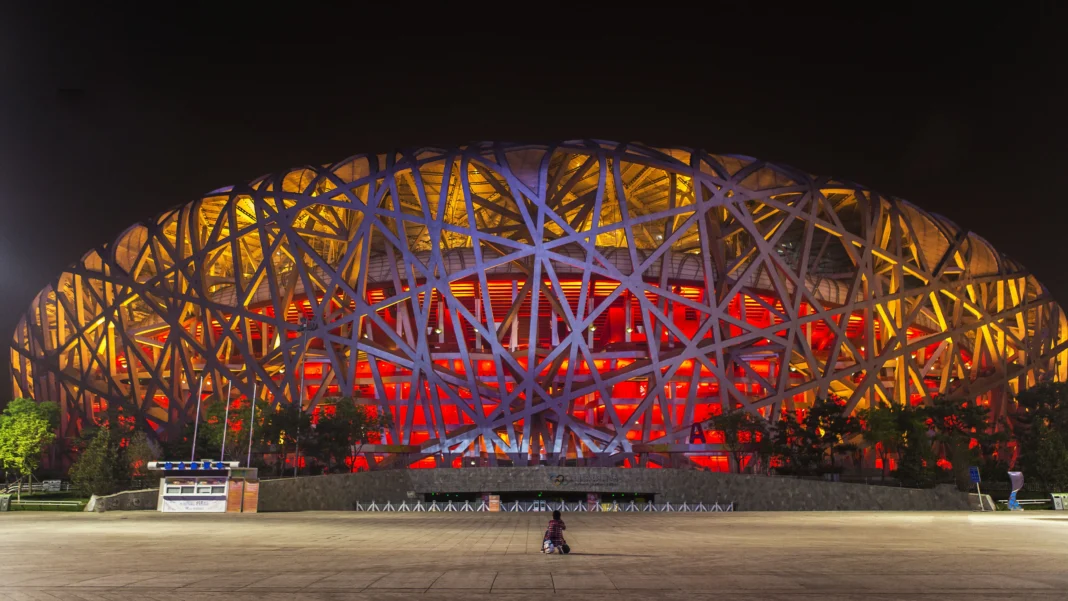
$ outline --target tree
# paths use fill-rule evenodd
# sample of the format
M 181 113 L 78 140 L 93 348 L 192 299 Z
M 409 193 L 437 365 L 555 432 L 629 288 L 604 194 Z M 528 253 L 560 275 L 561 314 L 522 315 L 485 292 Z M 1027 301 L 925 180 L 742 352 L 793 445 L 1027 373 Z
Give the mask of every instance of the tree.
M 230 400 L 230 407 L 228 413 L 225 401 L 212 399 L 208 405 L 205 416 L 200 425 L 202 436 L 198 436 L 198 454 L 204 457 L 209 450 L 213 457 L 225 452 L 224 459 L 244 462 L 247 458 L 249 447 L 249 435 L 254 436 L 253 446 L 258 447 L 266 438 L 265 422 L 272 411 L 267 401 L 257 399 L 255 410 L 255 425 L 250 430 L 249 425 L 252 409 L 248 399 L 244 398 L 236 398 Z M 225 449 L 222 448 L 225 429 Z M 187 444 L 185 454 L 191 451 Z M 201 448 L 205 448 L 205 453 L 199 453 Z
M 55 439 L 55 430 L 58 424 L 58 407 L 51 402 L 39 403 L 27 398 L 19 398 L 11 401 L 0 416 L 0 467 L 15 471 L 19 476 L 17 498 L 21 498 L 22 479 L 33 474 L 39 466 L 40 460 L 45 447 Z
M 202 417 L 199 423 L 190 420 L 182 427 L 181 436 L 167 441 L 164 446 L 164 454 L 168 459 L 189 461 L 205 458 L 213 458 L 219 455 L 220 448 L 216 442 L 217 438 L 213 436 L 208 418 Z M 195 449 L 196 457 L 192 456 L 194 449 L 194 437 L 196 442 Z
M 741 456 L 743 452 L 750 449 L 755 450 L 755 445 L 768 436 L 767 428 L 763 419 L 755 416 L 741 408 L 735 408 L 715 416 L 710 420 L 713 429 L 723 434 L 724 440 L 723 445 L 730 454 L 736 472 L 741 473 Z
M 333 470 L 342 471 L 354 471 L 356 466 L 356 461 L 365 443 L 379 440 L 381 429 L 391 426 L 391 419 L 388 413 L 378 411 L 373 407 L 356 403 L 350 396 L 326 400 L 319 415 L 316 431 L 321 450 L 324 454 L 325 463 Z
M 129 438 L 124 450 L 126 469 L 132 479 L 138 479 L 148 476 L 147 463 L 161 459 L 161 449 L 159 445 L 149 439 L 148 435 L 143 430 L 135 433 Z
M 819 464 L 823 451 L 822 447 L 812 431 L 808 430 L 799 419 L 795 411 L 785 411 L 782 415 L 772 431 L 771 435 L 773 442 L 774 455 L 780 459 L 782 465 L 779 469 L 784 472 L 799 474 L 813 473 Z
M 882 480 L 886 479 L 890 461 L 890 454 L 899 452 L 904 444 L 904 432 L 902 412 L 909 409 L 881 402 L 861 412 L 861 418 L 863 426 L 861 434 L 867 446 L 877 453 L 882 461 Z
M 857 417 L 845 413 L 846 402 L 836 397 L 816 400 L 800 420 L 795 412 L 786 411 L 776 425 L 773 436 L 775 443 L 775 452 L 782 460 L 788 471 L 805 474 L 819 471 L 825 458 L 829 458 L 831 470 L 835 469 L 834 456 L 838 453 L 848 452 L 853 448 L 850 439 L 861 432 L 860 422 Z
M 263 435 L 262 440 L 279 444 L 279 458 L 276 465 L 278 475 L 284 476 L 286 469 L 286 460 L 289 449 L 296 448 L 298 432 L 300 437 L 299 441 L 302 446 L 310 436 L 311 426 L 311 417 L 305 411 L 297 411 L 292 407 L 280 406 L 272 410 L 268 410 L 263 422 L 262 431 Z M 300 461 L 296 457 L 294 461 Z
M 920 414 L 927 419 L 928 426 L 934 433 L 933 440 L 941 445 L 946 458 L 951 463 L 957 485 L 962 490 L 966 490 L 970 485 L 968 470 L 969 465 L 981 463 L 983 459 L 994 455 L 999 444 L 1008 440 L 1007 434 L 1003 431 L 992 430 L 989 421 L 990 409 L 967 399 L 949 398 L 940 396 L 935 398 L 933 404 L 919 410 Z
M 1010 422 L 1019 453 L 1018 464 L 1025 473 L 1050 474 L 1056 467 L 1048 462 L 1056 460 L 1056 453 L 1054 449 L 1059 443 L 1068 446 L 1068 442 L 1065 438 L 1068 433 L 1068 383 L 1045 382 L 1020 392 L 1016 397 L 1016 408 L 1011 414 Z M 1050 439 L 1054 437 L 1060 439 L 1060 443 Z
M 198 424 L 189 421 L 183 429 L 182 436 L 165 443 L 163 455 L 173 460 L 188 460 L 192 457 L 194 432 L 196 433 L 196 459 L 216 459 L 225 452 L 224 460 L 245 462 L 248 456 L 250 433 L 253 437 L 252 448 L 257 451 L 274 440 L 266 429 L 267 421 L 275 411 L 267 401 L 257 399 L 255 409 L 255 425 L 250 430 L 249 423 L 252 412 L 249 399 L 243 397 L 231 399 L 228 414 L 225 400 L 217 397 L 210 397 L 203 401 L 204 413 Z M 221 446 L 225 429 L 225 449 Z
M 803 421 L 804 428 L 809 432 L 810 437 L 820 448 L 820 457 L 829 457 L 831 469 L 835 469 L 835 457 L 837 453 L 848 452 L 851 448 L 850 439 L 861 433 L 861 425 L 859 420 L 856 416 L 846 412 L 846 401 L 833 396 L 828 398 L 818 399 L 807 412 Z
M 906 411 L 901 414 L 903 430 L 903 444 L 899 449 L 898 469 L 893 472 L 903 485 L 918 488 L 926 488 L 932 486 L 935 482 L 935 467 L 936 457 L 932 448 L 931 433 L 923 416 L 918 411 Z
M 85 494 L 102 496 L 117 492 L 124 480 L 119 456 L 120 448 L 115 442 L 115 437 L 110 427 L 104 426 L 94 430 L 86 445 L 70 468 L 69 473 L 74 486 Z
M 1017 440 L 1022 442 L 1028 435 L 1027 428 L 1032 425 L 1038 420 L 1044 421 L 1050 429 L 1056 432 L 1068 432 L 1068 383 L 1052 382 L 1044 382 L 1020 392 L 1016 397 L 1016 410 L 1013 415 L 1013 427 Z
M 764 433 L 757 439 L 753 448 L 756 463 L 752 472 L 755 474 L 760 473 L 768 475 L 772 457 L 775 456 L 775 450 L 774 425 L 770 425 L 765 421 L 763 424 Z
M 1033 472 L 1049 491 L 1055 492 L 1068 490 L 1068 445 L 1066 445 L 1062 435 L 1053 431 L 1042 421 L 1038 421 L 1034 428 L 1034 435 L 1037 439 L 1033 454 Z

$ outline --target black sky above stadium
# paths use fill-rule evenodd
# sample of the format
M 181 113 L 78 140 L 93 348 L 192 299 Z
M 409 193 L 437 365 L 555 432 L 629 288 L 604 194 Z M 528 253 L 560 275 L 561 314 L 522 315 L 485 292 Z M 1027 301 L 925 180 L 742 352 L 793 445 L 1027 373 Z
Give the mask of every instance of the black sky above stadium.
M 586 14 L 574 8 L 490 21 L 476 10 L 432 23 L 410 23 L 412 15 L 345 14 L 301 4 L 288 10 L 230 15 L 169 8 L 159 14 L 113 13 L 96 6 L 27 3 L 0 16 L 0 337 L 6 339 L 37 292 L 92 247 L 112 240 L 128 226 L 215 189 L 288 167 L 335 162 L 352 154 L 419 145 L 456 145 L 475 140 L 549 141 L 587 137 L 703 148 L 712 152 L 745 154 L 855 181 L 944 215 L 1029 267 L 1063 304 L 1068 301 L 1063 209 L 1068 182 L 1068 92 L 1062 35 L 1065 14 L 1051 3 L 1018 3 L 1010 14 L 986 5 L 969 5 L 969 12 L 934 14 L 929 7 L 889 14 L 786 12 L 765 4 L 746 11 L 706 5 L 698 12 L 650 5 L 647 12 L 601 8 Z M 519 27 L 538 26 L 543 36 L 526 36 Z

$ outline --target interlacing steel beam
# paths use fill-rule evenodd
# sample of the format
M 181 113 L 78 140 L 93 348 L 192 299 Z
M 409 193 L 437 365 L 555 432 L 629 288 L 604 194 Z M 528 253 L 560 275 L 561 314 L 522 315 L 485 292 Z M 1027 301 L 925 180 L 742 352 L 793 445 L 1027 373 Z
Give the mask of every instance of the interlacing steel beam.
M 991 406 L 994 417 L 1003 415 L 1013 394 L 1042 380 L 1068 378 L 1068 324 L 1060 307 L 1026 269 L 944 218 L 866 188 L 742 156 L 587 140 L 550 145 L 480 143 L 453 149 L 422 148 L 379 155 L 359 155 L 326 167 L 305 167 L 225 188 L 127 230 L 115 242 L 93 250 L 41 291 L 19 323 L 10 348 L 15 394 L 59 403 L 63 436 L 72 436 L 105 414 L 122 412 L 162 438 L 177 436 L 194 418 L 198 382 L 208 398 L 233 385 L 235 399 L 253 393 L 278 406 L 300 401 L 307 412 L 332 397 L 347 396 L 393 416 L 380 444 L 365 445 L 368 465 L 456 465 L 464 457 L 479 457 L 486 465 L 579 462 L 595 465 L 673 466 L 722 460 L 722 448 L 694 428 L 722 410 L 739 407 L 768 419 L 832 393 L 846 398 L 849 412 L 879 402 L 923 404 L 938 394 L 960 395 Z

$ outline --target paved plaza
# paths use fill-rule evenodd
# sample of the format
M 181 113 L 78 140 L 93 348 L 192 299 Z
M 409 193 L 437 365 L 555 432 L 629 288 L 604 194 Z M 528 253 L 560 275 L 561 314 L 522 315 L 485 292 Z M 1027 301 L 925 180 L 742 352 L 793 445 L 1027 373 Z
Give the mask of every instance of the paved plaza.
M 1068 518 L 1052 512 L 1020 514 L 897 513 L 567 514 L 567 535 L 574 552 L 567 557 L 539 554 L 546 514 L 468 514 L 305 513 L 244 515 L 181 515 L 134 511 L 102 514 L 16 513 L 0 514 L 0 600 L 246 600 L 533 599 L 552 596 L 567 599 L 821 599 L 1060 599 L 1068 597 Z

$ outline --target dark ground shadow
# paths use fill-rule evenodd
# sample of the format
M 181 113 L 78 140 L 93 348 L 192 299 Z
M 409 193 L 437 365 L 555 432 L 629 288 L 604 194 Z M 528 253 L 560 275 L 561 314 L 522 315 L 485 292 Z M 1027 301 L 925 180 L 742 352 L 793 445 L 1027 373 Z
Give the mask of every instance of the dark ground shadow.
M 573 551 L 565 555 L 574 556 L 601 557 L 655 557 L 655 555 L 620 553 L 586 553 Z

